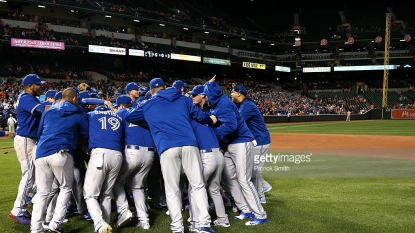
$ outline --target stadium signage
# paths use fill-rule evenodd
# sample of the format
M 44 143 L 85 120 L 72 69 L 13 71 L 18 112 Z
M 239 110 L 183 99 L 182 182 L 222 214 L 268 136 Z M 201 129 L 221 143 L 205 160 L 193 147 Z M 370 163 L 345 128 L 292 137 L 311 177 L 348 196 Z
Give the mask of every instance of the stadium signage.
M 197 62 L 201 62 L 201 57 L 199 56 L 188 55 L 180 54 L 176 54 L 172 53 L 171 55 L 171 59 L 177 60 L 192 61 Z
M 11 38 L 11 46 L 14 47 L 34 48 L 46 49 L 61 50 L 65 50 L 65 43 L 63 42 L 51 41 L 35 40 L 25 39 L 15 38 Z
M 291 68 L 289 67 L 279 66 L 275 66 L 275 71 L 286 72 L 291 72 Z
M 303 73 L 319 72 L 331 72 L 331 67 L 305 67 L 307 68 L 303 68 Z
M 266 64 L 255 63 L 247 62 L 243 62 L 242 65 L 245 68 L 247 68 L 260 69 L 265 70 L 266 68 Z
M 334 71 L 356 71 L 375 70 L 385 70 L 383 69 L 391 70 L 396 69 L 401 66 L 399 65 L 373 65 L 375 66 L 370 65 L 368 66 L 346 66 L 334 67 Z
M 89 52 L 92 53 L 103 53 L 107 54 L 122 55 L 126 55 L 126 50 L 123 48 L 119 48 L 103 46 L 93 45 L 89 45 Z
M 392 109 L 391 112 L 391 119 L 415 119 L 415 110 L 411 109 Z
M 163 58 L 171 59 L 169 58 L 171 58 L 171 54 L 170 53 L 166 53 L 157 51 L 145 51 L 144 54 L 145 57 Z
M 144 53 L 146 51 L 142 50 L 129 49 L 128 52 L 130 56 L 136 56 L 143 57 L 145 56 Z
M 203 57 L 203 63 L 219 65 L 231 66 L 231 61 L 229 60 L 219 59 L 215 58 Z

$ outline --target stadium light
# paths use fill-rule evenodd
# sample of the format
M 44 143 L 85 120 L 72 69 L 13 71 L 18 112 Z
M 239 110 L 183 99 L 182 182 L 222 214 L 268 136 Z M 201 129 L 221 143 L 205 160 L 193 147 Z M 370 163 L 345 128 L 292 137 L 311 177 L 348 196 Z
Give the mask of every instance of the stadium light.
M 107 15 L 105 15 L 105 17 L 110 18 L 113 16 Z
M 166 25 L 164 24 L 158 24 L 163 27 Z
M 245 40 L 245 38 L 241 38 L 241 40 Z
M 183 27 L 183 30 L 187 30 L 189 29 L 185 27 L 184 29 Z
M 38 5 L 39 8 L 44 8 L 46 7 L 42 5 Z
M 209 34 L 209 32 L 207 31 L 204 32 L 205 34 Z
M 8 2 L 5 0 L 0 0 L 0 2 Z

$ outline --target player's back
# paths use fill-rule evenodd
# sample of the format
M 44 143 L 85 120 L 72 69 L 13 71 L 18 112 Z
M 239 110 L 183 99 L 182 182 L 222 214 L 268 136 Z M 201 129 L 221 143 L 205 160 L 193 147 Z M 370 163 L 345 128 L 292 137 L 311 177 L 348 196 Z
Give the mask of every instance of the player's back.
M 103 148 L 115 150 L 120 151 L 122 150 L 123 136 L 122 118 L 115 113 L 107 109 L 101 109 L 105 111 L 95 110 L 88 113 L 89 125 L 89 149 L 98 148 Z

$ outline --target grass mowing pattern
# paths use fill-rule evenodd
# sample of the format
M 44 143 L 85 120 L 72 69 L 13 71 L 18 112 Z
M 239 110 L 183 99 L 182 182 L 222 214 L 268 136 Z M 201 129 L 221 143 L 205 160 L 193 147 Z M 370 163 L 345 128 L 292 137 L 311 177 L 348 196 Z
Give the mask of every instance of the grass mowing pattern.
M 335 122 L 317 122 L 295 123 L 268 124 L 269 133 L 298 133 L 321 134 L 344 134 L 367 135 L 384 135 L 415 136 L 415 121 L 407 120 L 365 120 L 367 121 Z

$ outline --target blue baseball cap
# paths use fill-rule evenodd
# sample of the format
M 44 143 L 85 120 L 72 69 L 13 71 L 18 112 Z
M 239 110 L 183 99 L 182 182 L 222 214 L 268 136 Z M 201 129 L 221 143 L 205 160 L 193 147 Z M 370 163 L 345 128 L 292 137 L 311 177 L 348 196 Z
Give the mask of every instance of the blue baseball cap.
M 131 98 L 127 95 L 121 95 L 117 97 L 116 101 L 116 105 L 125 104 L 132 104 L 132 102 Z
M 60 92 L 57 92 L 54 97 L 55 101 L 56 100 L 62 99 L 62 94 L 64 93 Z
M 49 97 L 50 98 L 54 98 L 56 94 L 56 90 L 49 90 L 45 93 L 45 97 L 48 98 Z
M 204 91 L 204 86 L 202 85 L 198 85 L 194 87 L 192 91 L 188 92 L 188 94 L 194 95 L 198 95 L 203 93 Z
M 128 92 L 129 92 L 133 90 L 139 90 L 139 86 L 135 83 L 133 82 L 131 82 L 127 84 L 125 89 L 127 93 Z
M 79 89 L 77 87 L 73 86 L 71 87 L 69 87 L 76 91 L 77 94 L 79 94 Z
M 42 82 L 38 76 L 37 74 L 29 74 L 24 77 L 22 82 L 23 86 L 26 86 L 34 84 L 38 85 L 42 84 Z
M 101 105 L 97 106 L 94 110 L 99 111 L 109 111 L 110 110 L 107 106 L 103 105 Z
M 150 85 L 150 89 L 157 88 L 155 87 L 165 86 L 165 85 L 164 81 L 160 78 L 153 78 L 150 82 L 149 87 Z
M 246 89 L 243 85 L 239 84 L 237 85 L 233 88 L 233 91 L 237 92 L 245 96 L 247 95 L 247 93 Z
M 85 91 L 81 91 L 83 92 L 79 92 L 78 97 L 79 95 L 79 99 L 91 98 L 89 93 Z
M 184 88 L 188 87 L 187 86 L 187 84 L 180 80 L 177 80 L 173 83 L 172 87 L 179 89 Z
M 144 95 L 149 91 L 147 87 L 143 86 L 142 85 L 139 89 L 140 95 Z

